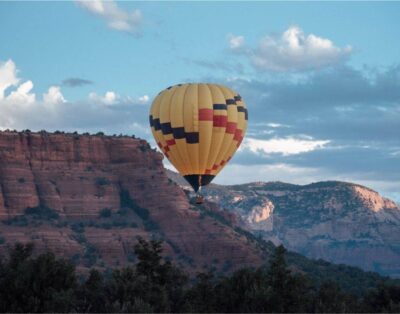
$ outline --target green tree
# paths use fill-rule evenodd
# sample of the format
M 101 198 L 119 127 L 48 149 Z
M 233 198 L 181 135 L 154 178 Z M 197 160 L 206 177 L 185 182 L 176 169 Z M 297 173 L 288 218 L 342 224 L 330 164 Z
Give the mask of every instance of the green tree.
M 136 274 L 146 282 L 144 284 L 146 295 L 141 298 L 153 306 L 155 310 L 166 311 L 176 311 L 183 300 L 183 295 L 184 287 L 187 282 L 187 277 L 183 272 L 183 271 L 174 266 L 170 261 L 166 261 L 161 255 L 163 250 L 161 241 L 153 240 L 148 242 L 139 237 L 138 242 L 134 248 L 135 253 L 138 259 L 138 263 L 136 265 Z M 158 302 L 160 307 L 154 306 Z
M 98 270 L 92 269 L 87 279 L 78 289 L 78 295 L 79 299 L 77 305 L 77 312 L 83 312 L 100 313 L 104 312 L 107 308 L 106 296 L 105 291 L 105 284 L 103 276 Z
M 265 277 L 265 272 L 261 269 L 255 270 L 246 268 L 244 269 L 240 269 L 236 271 L 229 277 L 221 279 L 216 287 L 218 311 L 229 312 L 266 312 L 267 310 L 265 301 L 268 297 L 268 289 Z
M 109 311 L 120 312 L 168 312 L 170 311 L 177 312 L 183 301 L 184 288 L 187 281 L 187 278 L 183 271 L 177 268 L 170 262 L 165 260 L 162 255 L 162 242 L 154 240 L 147 241 L 139 237 L 138 243 L 133 247 L 138 260 L 135 268 L 129 267 L 114 271 L 111 279 L 106 288 L 109 301 L 108 304 Z
M 377 288 L 373 290 L 365 296 L 363 301 L 364 307 L 366 312 L 385 313 L 400 313 L 400 286 L 391 286 L 381 283 Z
M 1 263 L 0 270 L 0 310 L 3 312 L 44 312 L 48 311 L 67 312 L 72 311 L 75 301 L 75 290 L 77 284 L 73 265 L 65 260 L 55 258 L 54 254 L 50 253 L 45 253 L 40 255 L 36 258 L 31 258 L 33 247 L 31 244 L 26 245 L 18 244 L 9 252 L 9 259 L 5 263 Z
M 315 311 L 321 313 L 344 313 L 346 308 L 344 295 L 341 290 L 338 284 L 332 281 L 327 281 L 321 285 L 318 291 L 317 295 L 315 299 Z
M 152 306 L 144 299 L 147 298 L 147 284 L 148 284 L 144 278 L 138 278 L 133 267 L 126 267 L 124 268 L 114 270 L 111 278 L 108 282 L 106 287 L 107 303 L 107 311 L 124 313 L 125 312 L 153 312 L 154 310 Z
M 288 295 L 288 287 L 291 280 L 290 270 L 288 269 L 285 258 L 286 249 L 281 245 L 276 248 L 272 257 L 270 261 L 269 267 L 266 275 L 266 279 L 269 287 L 269 291 L 268 310 L 274 312 L 281 313 L 285 312 L 286 308 L 286 304 Z
M 215 286 L 214 283 L 215 279 L 213 271 L 210 271 L 206 273 L 199 273 L 196 277 L 196 281 L 192 287 L 186 291 L 184 299 L 184 303 L 182 309 L 183 312 L 201 313 L 207 313 L 220 312 L 221 304 L 217 309 L 216 304 Z

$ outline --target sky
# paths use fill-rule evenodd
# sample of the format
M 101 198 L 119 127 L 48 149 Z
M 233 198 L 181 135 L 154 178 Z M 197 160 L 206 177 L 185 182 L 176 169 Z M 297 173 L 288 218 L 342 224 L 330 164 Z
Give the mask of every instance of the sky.
M 1 1 L 0 6 L 0 129 L 56 130 L 114 134 L 133 134 L 147 140 L 155 147 L 148 123 L 148 112 L 154 96 L 168 86 L 184 82 L 212 82 L 227 85 L 241 94 L 249 109 L 249 126 L 246 137 L 235 156 L 215 180 L 216 183 L 229 184 L 257 181 L 280 181 L 299 184 L 330 180 L 349 181 L 367 186 L 400 203 L 400 39 L 400 2 L 371 1 L 339 2 L 330 1 L 318 2 L 233 2 L 137 1 L 125 2 L 106 1 L 19 2 Z

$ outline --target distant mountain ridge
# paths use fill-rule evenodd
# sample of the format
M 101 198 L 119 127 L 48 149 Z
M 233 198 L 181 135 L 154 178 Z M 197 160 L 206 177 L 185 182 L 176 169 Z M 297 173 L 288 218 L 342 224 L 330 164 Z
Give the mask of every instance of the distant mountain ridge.
M 371 189 L 357 184 L 335 181 L 328 181 L 301 185 L 297 185 L 280 182 L 258 182 L 246 184 L 226 186 L 212 184 L 203 190 L 205 198 L 218 204 L 226 210 L 237 215 L 239 219 L 241 227 L 276 244 L 282 243 L 289 249 L 312 258 L 321 258 L 336 263 L 341 263 L 357 266 L 367 270 L 377 271 L 382 274 L 400 277 L 400 209 L 396 203 L 381 196 Z M 175 180 L 185 188 L 189 187 L 175 173 L 169 172 L 170 178 Z

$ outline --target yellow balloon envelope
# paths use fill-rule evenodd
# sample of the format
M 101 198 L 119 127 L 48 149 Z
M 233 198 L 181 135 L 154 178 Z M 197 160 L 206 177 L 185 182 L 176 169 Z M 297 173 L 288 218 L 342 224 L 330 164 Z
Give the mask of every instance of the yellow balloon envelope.
M 200 187 L 210 183 L 232 157 L 243 140 L 247 126 L 248 114 L 246 106 L 240 95 L 232 90 L 222 85 L 203 83 L 193 83 L 191 84 L 179 84 L 168 88 L 160 92 L 153 102 L 150 111 L 150 123 L 153 135 L 160 149 L 180 173 L 191 185 L 196 192 Z

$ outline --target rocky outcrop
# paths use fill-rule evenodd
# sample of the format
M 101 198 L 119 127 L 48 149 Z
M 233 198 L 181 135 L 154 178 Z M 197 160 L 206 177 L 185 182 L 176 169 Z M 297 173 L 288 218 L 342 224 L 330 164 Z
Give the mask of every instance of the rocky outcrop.
M 151 149 L 146 141 L 126 136 L 117 137 L 68 134 L 0 132 L 0 254 L 16 242 L 33 242 L 38 252 L 48 249 L 73 260 L 81 267 L 93 266 L 110 267 L 126 264 L 134 260 L 133 248 L 137 235 L 146 238 L 162 238 L 165 242 L 165 254 L 194 271 L 201 270 L 206 266 L 225 270 L 247 265 L 260 265 L 265 255 L 253 245 L 249 245 L 247 238 L 205 214 L 208 209 L 200 209 L 190 203 L 181 188 L 167 178 L 162 162 L 162 155 Z
M 87 136 L 41 133 L 25 133 L 3 132 L 0 136 L 0 209 L 1 219 L 6 219 L 23 214 L 26 208 L 41 205 L 54 209 L 60 216 L 69 218 L 95 215 L 102 209 L 106 207 L 116 210 L 119 206 L 119 193 L 121 189 L 128 190 L 140 202 L 147 201 L 142 192 L 150 187 L 154 190 L 158 189 L 152 178 L 159 177 L 161 156 L 153 152 L 145 141 L 126 137 L 112 138 L 101 136 Z M 178 189 L 170 196 L 168 191 L 157 191 L 164 197 L 171 200 L 174 196 L 178 208 L 184 208 L 187 204 L 183 195 Z M 161 176 L 160 180 L 168 181 Z
M 342 182 L 320 182 L 302 186 L 275 182 L 258 182 L 249 184 L 230 186 L 221 186 L 213 184 L 203 190 L 207 199 L 217 203 L 226 210 L 237 215 L 241 227 L 276 244 L 284 244 L 287 248 L 312 258 L 319 258 L 333 262 L 357 266 L 367 270 L 377 271 L 382 274 L 400 277 L 400 209 L 393 201 L 383 198 L 376 192 L 368 188 L 354 184 Z M 174 174 L 170 174 L 170 178 L 174 178 Z

